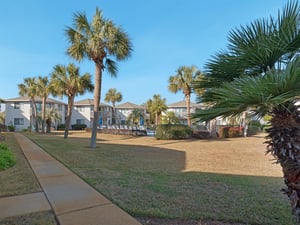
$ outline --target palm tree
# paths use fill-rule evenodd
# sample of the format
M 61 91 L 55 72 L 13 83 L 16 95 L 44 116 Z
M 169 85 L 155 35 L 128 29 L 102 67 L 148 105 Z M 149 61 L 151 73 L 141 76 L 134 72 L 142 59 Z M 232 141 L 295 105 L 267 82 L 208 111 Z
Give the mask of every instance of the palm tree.
M 115 124 L 116 123 L 116 119 L 115 106 L 116 102 L 121 102 L 123 97 L 121 93 L 119 92 L 114 88 L 110 88 L 107 93 L 106 92 L 105 98 L 104 100 L 109 103 L 110 102 L 111 102 L 113 107 L 112 118 L 112 124 Z
M 46 101 L 48 97 L 53 91 L 53 87 L 50 82 L 48 78 L 49 77 L 46 77 L 38 76 L 37 81 L 37 96 L 41 97 L 42 99 L 42 132 L 44 133 L 46 132 L 45 127 L 46 129 L 46 121 L 45 117 L 46 109 Z
M 28 96 L 30 99 L 33 109 L 32 117 L 33 121 L 31 122 L 35 125 L 35 129 L 37 133 L 38 131 L 38 126 L 36 118 L 37 116 L 37 110 L 36 105 L 35 98 L 37 95 L 37 82 L 36 78 L 32 78 L 28 77 L 29 78 L 24 78 L 24 83 L 20 84 L 18 84 L 19 91 L 19 95 L 22 96 Z M 32 124 L 29 125 L 32 126 Z
M 267 153 L 272 154 L 283 169 L 284 180 L 287 186 L 285 192 L 289 197 L 293 211 L 300 222 L 300 151 L 299 108 L 296 103 L 300 93 L 300 60 L 297 52 L 300 47 L 300 40 L 299 23 L 300 9 L 297 2 L 288 2 L 284 8 L 282 14 L 278 13 L 278 21 L 271 16 L 269 20 L 258 20 L 246 27 L 241 27 L 241 29 L 230 33 L 229 43 L 229 51 L 223 54 L 218 53 L 216 57 L 208 64 L 205 78 L 207 86 L 206 93 L 197 100 L 207 104 L 210 108 L 198 112 L 194 117 L 202 121 L 206 121 L 220 116 L 225 117 L 239 115 L 246 111 L 257 117 L 262 117 L 265 115 L 271 115 L 270 125 L 267 138 Z M 205 81 L 200 84 L 195 84 L 195 88 L 205 87 Z
M 162 118 L 162 123 L 165 124 L 176 124 L 180 123 L 180 121 L 178 117 L 177 117 L 173 111 L 168 111 L 170 112 L 166 112 L 166 113 Z
M 134 125 L 138 125 L 140 121 L 140 120 L 144 118 L 144 114 L 141 110 L 137 109 L 134 109 L 129 116 L 127 120 L 130 123 Z
M 168 107 L 167 107 L 166 103 L 166 99 L 164 97 L 163 100 L 159 94 L 157 94 L 153 96 L 153 99 L 149 99 L 146 104 L 148 112 L 150 112 L 150 114 L 154 114 L 155 116 L 155 125 L 159 125 L 161 120 L 161 117 L 162 113 L 166 111 Z
M 228 50 L 222 50 L 212 57 L 205 66 L 205 76 L 201 83 L 198 83 L 198 88 L 208 88 L 219 87 L 223 82 L 232 81 L 237 77 L 248 75 L 255 76 L 260 75 L 273 68 L 282 69 L 287 62 L 298 54 L 299 54 L 300 43 L 299 22 L 299 6 L 297 1 L 289 1 L 283 9 L 282 14 L 279 10 L 277 18 L 270 16 L 269 19 L 258 19 L 246 26 L 242 26 L 238 29 L 230 31 L 228 39 L 229 41 Z
M 187 116 L 188 126 L 191 126 L 190 105 L 190 99 L 192 91 L 192 83 L 201 76 L 201 72 L 194 66 L 182 66 L 178 68 L 176 75 L 172 76 L 169 77 L 169 90 L 174 93 L 176 93 L 179 91 L 183 91 L 183 95 L 184 94 L 187 107 Z
M 59 113 L 56 108 L 52 108 L 50 109 L 46 109 L 45 115 L 47 127 L 47 132 L 50 132 L 51 130 L 51 126 L 54 121 L 55 125 L 61 120 L 61 117 Z
M 96 7 L 96 12 L 91 22 L 90 23 L 84 13 L 74 13 L 73 27 L 67 27 L 66 31 L 66 35 L 70 44 L 66 52 L 73 58 L 79 61 L 87 58 L 95 63 L 95 73 L 94 106 L 94 116 L 90 146 L 95 149 L 96 145 L 97 129 L 99 114 L 99 108 L 101 95 L 102 79 L 102 73 L 105 68 L 111 76 L 116 76 L 117 72 L 117 63 L 111 58 L 115 58 L 117 61 L 126 59 L 130 56 L 132 49 L 132 45 L 127 33 L 124 32 L 121 27 L 116 26 L 112 21 L 104 18 L 102 12 Z
M 266 72 L 265 76 L 259 76 L 253 77 L 249 76 L 235 79 L 234 81 L 225 83 L 220 87 L 216 89 L 212 89 L 205 93 L 202 101 L 207 101 L 214 104 L 211 108 L 199 111 L 194 117 L 202 121 L 206 121 L 221 116 L 225 117 L 238 115 L 246 111 L 257 117 L 262 117 L 266 115 L 271 115 L 270 128 L 268 129 L 267 144 L 267 153 L 272 154 L 277 161 L 282 166 L 283 170 L 284 180 L 287 187 L 285 191 L 289 198 L 296 217 L 300 220 L 300 133 L 300 115 L 299 106 L 295 104 L 300 93 L 300 58 L 297 58 L 289 63 L 285 70 L 279 71 L 273 70 Z
M 94 87 L 91 81 L 91 76 L 88 72 L 80 76 L 80 69 L 71 63 L 67 67 L 63 65 L 56 65 L 51 75 L 51 82 L 54 88 L 53 93 L 54 96 L 58 95 L 61 96 L 65 95 L 68 99 L 68 107 L 67 111 L 65 129 L 64 136 L 65 140 L 68 136 L 71 120 L 72 113 L 74 102 L 75 97 L 79 95 L 83 95 L 87 91 L 92 91 Z

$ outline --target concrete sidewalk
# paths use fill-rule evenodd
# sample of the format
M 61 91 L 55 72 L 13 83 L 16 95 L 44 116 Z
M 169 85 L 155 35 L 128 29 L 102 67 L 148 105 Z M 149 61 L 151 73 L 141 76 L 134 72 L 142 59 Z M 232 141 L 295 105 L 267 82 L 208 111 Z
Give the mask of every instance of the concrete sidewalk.
M 23 135 L 19 133 L 15 133 L 15 136 L 18 142 L 33 170 L 42 188 L 44 193 L 60 224 L 61 225 L 126 225 L 141 225 L 136 220 L 124 211 L 116 206 L 111 202 L 60 163 Z M 33 197 L 31 200 L 29 196 L 28 203 L 35 201 Z

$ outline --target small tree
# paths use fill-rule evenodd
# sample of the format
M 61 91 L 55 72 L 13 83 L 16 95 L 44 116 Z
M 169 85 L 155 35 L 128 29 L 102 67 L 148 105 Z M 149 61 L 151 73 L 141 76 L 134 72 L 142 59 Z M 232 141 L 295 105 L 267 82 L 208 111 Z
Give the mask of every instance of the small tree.
M 24 83 L 20 84 L 18 84 L 19 91 L 19 95 L 22 96 L 27 96 L 29 97 L 33 108 L 32 115 L 32 123 L 34 124 L 36 132 L 38 132 L 38 124 L 36 119 L 37 115 L 37 111 L 35 99 L 38 94 L 37 86 L 37 82 L 36 78 L 32 78 L 28 77 L 30 78 L 24 78 Z M 32 126 L 32 124 L 29 125 Z
M 171 111 L 167 111 L 169 112 L 166 112 L 166 114 L 162 116 L 162 124 L 179 124 L 180 120 L 179 119 L 175 114 L 175 113 Z
M 161 120 L 161 116 L 163 111 L 164 113 L 167 109 L 168 108 L 166 104 L 166 100 L 164 97 L 163 100 L 159 94 L 157 94 L 153 96 L 153 99 L 149 99 L 146 104 L 147 108 L 147 111 L 151 114 L 155 116 L 155 125 L 156 125 L 160 124 Z
M 123 97 L 121 93 L 119 92 L 114 88 L 110 88 L 107 93 L 106 92 L 105 99 L 103 99 L 107 102 L 111 102 L 112 104 L 113 109 L 112 114 L 112 124 L 115 124 L 116 122 L 116 112 L 115 108 L 116 102 L 121 102 Z
M 169 90 L 174 93 L 177 93 L 178 91 L 182 91 L 185 97 L 185 99 L 187 107 L 187 116 L 188 126 L 191 126 L 190 104 L 190 100 L 192 92 L 192 84 L 195 80 L 199 80 L 202 75 L 200 71 L 194 66 L 181 66 L 176 72 L 175 76 L 170 76 L 169 81 Z M 199 89 L 198 92 L 200 92 Z
M 135 125 L 139 125 L 141 119 L 144 119 L 144 114 L 141 110 L 137 109 L 134 109 L 129 116 L 127 120 L 129 123 L 130 124 Z
M 39 76 L 37 79 L 37 95 L 42 98 L 42 132 L 46 133 L 46 116 L 45 118 L 46 112 L 46 101 L 48 97 L 52 92 L 53 94 L 53 86 L 51 85 L 49 80 L 48 77 L 43 77 Z
M 82 95 L 88 91 L 92 91 L 94 87 L 91 81 L 91 76 L 88 72 L 80 76 L 80 69 L 73 64 L 69 64 L 67 67 L 63 65 L 56 65 L 51 75 L 51 82 L 54 88 L 52 94 L 61 96 L 65 95 L 68 99 L 68 106 L 66 119 L 65 128 L 64 138 L 66 139 L 68 136 L 74 102 L 75 97 L 78 95 Z

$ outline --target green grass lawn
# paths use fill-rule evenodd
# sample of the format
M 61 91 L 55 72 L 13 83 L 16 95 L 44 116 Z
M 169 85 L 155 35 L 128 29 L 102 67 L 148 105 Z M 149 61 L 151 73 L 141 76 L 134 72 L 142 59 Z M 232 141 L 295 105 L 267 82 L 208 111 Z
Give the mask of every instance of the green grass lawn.
M 17 195 L 25 194 L 30 193 L 41 191 L 39 184 L 34 175 L 27 161 L 17 143 L 14 137 L 13 133 L 0 133 L 5 136 L 5 141 L 2 142 L 12 151 L 16 161 L 16 164 L 12 167 L 0 172 L 0 197 L 6 196 Z
M 0 172 L 0 197 L 19 195 L 31 193 L 38 192 L 42 191 L 37 180 L 30 167 L 24 155 L 16 141 L 14 137 L 13 133 L 0 133 L 5 137 L 3 141 L 0 142 L 6 145 L 12 152 L 17 163 L 12 167 Z M 31 214 L 13 217 L 2 219 L 0 221 L 0 225 L 57 225 L 55 217 L 52 211 L 46 211 L 42 212 L 32 213 Z
M 294 224 L 287 197 L 279 191 L 284 186 L 281 177 L 268 177 L 233 175 L 197 172 L 182 172 L 185 158 L 183 152 L 162 148 L 131 145 L 109 144 L 104 141 L 94 150 L 89 149 L 89 138 L 70 138 L 65 140 L 60 136 L 31 134 L 26 135 L 60 161 L 97 189 L 108 198 L 135 217 L 153 217 L 182 219 L 213 220 L 232 222 L 239 222 L 247 224 L 276 225 L 290 225 Z

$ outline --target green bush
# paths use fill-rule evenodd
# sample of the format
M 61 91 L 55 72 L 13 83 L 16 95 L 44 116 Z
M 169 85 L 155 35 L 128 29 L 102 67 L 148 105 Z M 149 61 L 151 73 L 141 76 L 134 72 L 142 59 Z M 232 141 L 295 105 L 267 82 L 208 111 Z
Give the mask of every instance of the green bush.
M 247 131 L 247 135 L 254 135 L 258 133 L 259 132 L 261 132 L 261 128 L 257 126 L 249 126 Z
M 74 124 L 70 127 L 72 127 L 72 130 L 83 130 L 88 126 L 85 124 Z
M 190 138 L 192 133 L 192 129 L 186 125 L 180 125 L 166 124 L 162 124 L 157 126 L 155 135 L 156 139 L 170 140 L 173 139 L 177 140 L 178 139 L 183 139 Z
M 60 124 L 58 125 L 57 126 L 57 130 L 65 130 L 65 124 Z
M 8 130 L 11 132 L 15 131 L 15 126 L 13 125 L 8 125 Z
M 8 148 L 5 144 L 0 144 L 0 170 L 4 170 L 15 165 L 16 161 L 14 156 L 13 154 Z

